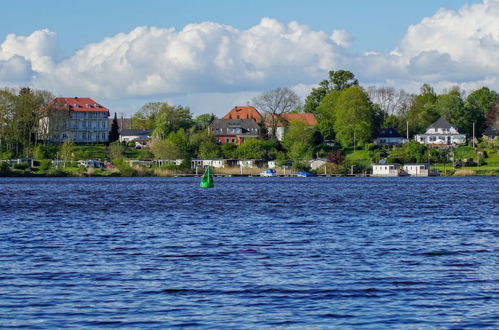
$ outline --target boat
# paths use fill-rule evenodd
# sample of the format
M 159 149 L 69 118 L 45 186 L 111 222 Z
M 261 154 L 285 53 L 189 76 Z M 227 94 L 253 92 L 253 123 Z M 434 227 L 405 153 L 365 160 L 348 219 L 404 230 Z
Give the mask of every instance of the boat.
M 278 176 L 275 170 L 276 169 L 268 169 L 266 170 L 261 172 L 260 175 L 262 177 L 274 177 Z
M 213 188 L 214 186 L 213 178 L 211 174 L 211 169 L 209 165 L 206 169 L 206 170 L 200 183 L 200 187 L 203 188 Z
M 306 171 L 299 171 L 301 172 L 297 172 L 296 175 L 298 177 L 310 177 L 315 175 L 311 173 Z

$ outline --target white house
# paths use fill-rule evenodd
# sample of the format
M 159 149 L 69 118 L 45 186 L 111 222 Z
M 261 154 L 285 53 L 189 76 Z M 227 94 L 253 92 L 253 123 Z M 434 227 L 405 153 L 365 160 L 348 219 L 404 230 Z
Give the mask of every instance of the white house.
M 385 145 L 390 146 L 397 145 L 401 145 L 408 141 L 408 140 L 398 133 L 398 131 L 393 128 L 382 128 L 378 133 L 376 137 L 375 142 L 377 145 Z
M 372 164 L 373 171 L 372 176 L 383 177 L 395 177 L 405 175 L 405 172 L 402 171 L 401 166 L 400 164 L 396 163 L 387 164 L 385 163 L 380 163 L 376 164 Z
M 103 143 L 108 142 L 108 124 L 109 110 L 92 99 L 75 97 L 73 98 L 61 97 L 53 99 L 46 108 L 42 110 L 43 115 L 40 121 L 38 136 L 40 139 L 55 143 L 60 143 L 67 139 L 71 139 L 75 143 L 94 143 L 99 142 Z
M 415 140 L 420 143 L 430 146 L 439 147 L 447 147 L 456 145 L 460 145 L 466 143 L 466 136 L 458 132 L 456 128 L 449 123 L 443 115 L 438 120 L 428 127 L 427 131 L 423 134 L 419 134 L 415 136 Z
M 204 167 L 205 168 L 209 166 L 215 168 L 223 168 L 225 164 L 225 160 L 223 159 L 203 159 L 202 162 L 202 167 Z
M 309 162 L 311 169 L 316 170 L 323 166 L 327 163 L 327 160 L 325 159 L 317 158 L 319 159 L 314 159 L 309 161 Z
M 427 163 L 415 163 L 413 164 L 406 164 L 403 166 L 403 170 L 409 175 L 418 177 L 419 176 L 438 176 L 438 170 L 431 170 L 429 167 L 431 166 Z
M 150 130 L 136 129 L 122 129 L 120 133 L 119 140 L 119 141 L 123 143 L 123 142 L 127 143 L 133 140 L 136 144 L 136 146 L 146 146 L 151 137 L 151 133 Z

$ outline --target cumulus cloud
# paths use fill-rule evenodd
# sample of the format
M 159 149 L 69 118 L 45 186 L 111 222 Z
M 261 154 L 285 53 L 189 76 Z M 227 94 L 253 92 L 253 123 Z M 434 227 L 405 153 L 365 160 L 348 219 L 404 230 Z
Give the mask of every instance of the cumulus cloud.
M 50 86 L 55 89 L 65 91 L 83 90 L 89 93 L 100 93 L 110 98 L 124 96 L 138 96 L 162 94 L 171 95 L 187 93 L 230 92 L 260 90 L 277 86 L 288 86 L 302 82 L 311 83 L 321 79 L 324 72 L 338 65 L 343 49 L 322 31 L 313 31 L 307 26 L 292 22 L 286 25 L 273 19 L 263 18 L 259 24 L 247 30 L 239 30 L 229 26 L 211 22 L 187 25 L 180 31 L 150 27 L 139 27 L 128 33 L 122 33 L 82 48 L 69 58 L 57 64 L 50 74 L 39 74 L 35 81 L 38 86 Z
M 60 95 L 91 95 L 97 98 L 117 99 L 122 98 L 158 98 L 176 100 L 210 100 L 227 95 L 226 99 L 240 100 L 242 95 L 251 95 L 276 87 L 292 87 L 305 96 L 310 87 L 326 77 L 328 70 L 347 69 L 355 73 L 363 85 L 373 84 L 390 85 L 416 91 L 422 83 L 428 82 L 437 87 L 447 88 L 457 84 L 464 88 L 475 88 L 485 85 L 499 90 L 499 19 L 499 0 L 485 0 L 481 4 L 466 5 L 457 11 L 441 9 L 431 17 L 424 18 L 417 24 L 409 26 L 405 35 L 394 50 L 388 54 L 373 52 L 355 53 L 350 49 L 353 37 L 343 30 L 334 30 L 331 34 L 294 22 L 285 24 L 274 19 L 264 18 L 255 26 L 244 30 L 213 22 L 186 25 L 182 30 L 141 26 L 127 33 L 121 33 L 98 42 L 87 45 L 62 61 L 58 57 L 57 35 L 49 30 L 35 31 L 29 36 L 8 35 L 0 46 L 0 81 L 28 81 L 36 87 L 52 90 Z

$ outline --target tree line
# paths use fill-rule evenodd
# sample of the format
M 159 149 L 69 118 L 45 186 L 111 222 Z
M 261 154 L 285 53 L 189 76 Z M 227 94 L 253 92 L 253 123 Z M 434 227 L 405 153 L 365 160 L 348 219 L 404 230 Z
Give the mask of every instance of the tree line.
M 438 95 L 429 84 L 423 84 L 418 95 L 388 87 L 362 87 L 353 73 L 345 70 L 329 71 L 328 77 L 312 89 L 302 105 L 298 96 L 288 88 L 279 88 L 263 93 L 252 100 L 252 104 L 265 115 L 266 123 L 260 123 L 262 130 L 268 130 L 268 135 L 261 139 L 246 139 L 245 143 L 238 146 L 228 143 L 220 145 L 208 130 L 210 123 L 217 118 L 214 114 L 205 113 L 194 117 L 188 106 L 172 105 L 165 102 L 148 102 L 131 117 L 132 129 L 149 129 L 154 137 L 151 150 L 156 158 L 177 159 L 196 158 L 229 158 L 293 160 L 297 162 L 318 156 L 327 157 L 332 149 L 359 146 L 372 142 L 379 129 L 393 127 L 405 136 L 407 126 L 409 136 L 422 132 L 442 114 L 463 134 L 471 135 L 474 125 L 476 137 L 480 135 L 487 126 L 498 124 L 499 94 L 485 86 L 468 94 L 458 88 L 453 88 Z M 37 135 L 41 121 L 41 110 L 55 97 L 47 91 L 22 89 L 0 89 L 0 155 L 3 159 L 24 156 L 34 156 L 43 144 Z M 282 113 L 299 112 L 313 113 L 318 121 L 316 127 L 310 127 L 300 122 L 290 122 L 282 142 L 274 138 Z M 117 125 L 113 124 L 109 141 L 117 140 Z

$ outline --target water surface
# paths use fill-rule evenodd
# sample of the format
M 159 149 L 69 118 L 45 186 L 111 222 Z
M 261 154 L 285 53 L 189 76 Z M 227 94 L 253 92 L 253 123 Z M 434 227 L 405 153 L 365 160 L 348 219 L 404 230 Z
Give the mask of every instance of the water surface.
M 0 178 L 0 326 L 45 328 L 92 327 L 142 328 L 147 327 L 273 328 L 333 327 L 358 328 L 499 327 L 499 178 L 443 178 L 216 178 L 215 189 L 198 189 L 198 178 Z

